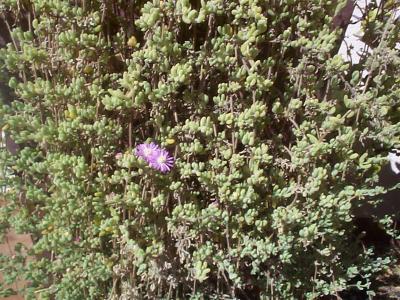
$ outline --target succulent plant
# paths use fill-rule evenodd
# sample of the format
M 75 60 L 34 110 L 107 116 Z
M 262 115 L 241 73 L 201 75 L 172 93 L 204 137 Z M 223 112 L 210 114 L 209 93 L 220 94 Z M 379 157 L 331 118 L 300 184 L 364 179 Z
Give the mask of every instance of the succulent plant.
M 3 102 L 0 109 L 0 126 L 19 146 L 18 154 L 1 151 L 3 197 L 7 203 L 0 210 L 2 232 L 12 228 L 32 235 L 35 245 L 30 249 L 19 249 L 15 257 L 1 257 L 1 268 L 8 283 L 20 276 L 30 282 L 23 292 L 30 299 L 245 299 L 312 299 L 325 295 L 336 295 L 352 286 L 369 291 L 370 278 L 388 264 L 389 259 L 378 257 L 353 236 L 353 209 L 388 190 L 377 185 L 379 169 L 387 163 L 386 150 L 400 142 L 400 95 L 399 24 L 392 13 L 398 5 L 393 1 L 367 7 L 363 21 L 363 33 L 371 49 L 362 53 L 360 63 L 347 62 L 336 52 L 342 41 L 342 29 L 334 26 L 331 20 L 347 1 L 171 0 L 136 1 L 62 0 L 2 0 L 0 13 L 9 43 L 0 50 L 0 70 L 2 81 L 12 89 L 12 103 Z M 157 153 L 164 159 L 143 159 L 134 153 L 135 145 L 157 143 Z M 11 291 L 3 288 L 3 295 Z

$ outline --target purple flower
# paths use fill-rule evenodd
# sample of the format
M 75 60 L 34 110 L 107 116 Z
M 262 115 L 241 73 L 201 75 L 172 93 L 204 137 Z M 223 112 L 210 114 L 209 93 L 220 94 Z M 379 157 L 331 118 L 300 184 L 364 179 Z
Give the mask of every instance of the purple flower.
M 169 155 L 168 151 L 167 151 L 163 149 L 157 149 L 151 157 L 149 163 L 150 167 L 151 167 L 164 173 L 169 172 L 173 166 L 174 164 L 174 159 L 173 157 Z
M 159 150 L 159 146 L 153 143 L 143 143 L 141 144 L 140 144 L 136 147 L 135 152 L 136 156 L 140 157 L 147 161 L 149 164 L 151 159 Z
M 170 156 L 167 150 L 161 148 L 154 143 L 142 143 L 137 146 L 135 150 L 136 156 L 143 158 L 147 162 L 151 168 L 158 170 L 164 173 L 170 171 L 174 164 L 174 157 Z

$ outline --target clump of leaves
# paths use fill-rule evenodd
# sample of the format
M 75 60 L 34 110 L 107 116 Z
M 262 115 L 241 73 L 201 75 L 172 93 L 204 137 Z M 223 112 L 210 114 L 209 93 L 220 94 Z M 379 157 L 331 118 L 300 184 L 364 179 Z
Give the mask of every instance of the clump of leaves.
M 12 227 L 33 236 L 35 246 L 29 251 L 30 260 L 17 256 L 22 261 L 17 271 L 12 264 L 2 264 L 6 276 L 13 276 L 14 269 L 31 283 L 24 291 L 30 297 L 66 299 L 124 299 L 191 298 L 312 299 L 324 295 L 336 295 L 351 286 L 368 290 L 371 277 L 388 263 L 387 259 L 375 257 L 372 249 L 365 249 L 352 235 L 352 208 L 387 190 L 376 185 L 379 169 L 386 162 L 384 150 L 399 141 L 400 60 L 395 45 L 398 40 L 399 24 L 392 16 L 395 4 L 379 6 L 373 19 L 366 10 L 364 25 L 368 40 L 372 38 L 370 27 L 375 29 L 370 47 L 357 65 L 345 61 L 336 53 L 341 41 L 341 29 L 333 26 L 332 19 L 345 1 L 172 0 L 124 1 L 4 0 L 0 6 L 0 12 L 9 42 L 0 52 L 1 72 L 12 92 L 12 102 L 1 106 L 1 125 L 20 147 L 17 155 L 1 152 L 3 169 L 7 175 L 1 178 L 7 203 L 1 210 L 2 228 Z M 150 167 L 132 151 L 138 144 L 154 142 L 174 156 L 175 164 L 170 172 L 162 173 Z

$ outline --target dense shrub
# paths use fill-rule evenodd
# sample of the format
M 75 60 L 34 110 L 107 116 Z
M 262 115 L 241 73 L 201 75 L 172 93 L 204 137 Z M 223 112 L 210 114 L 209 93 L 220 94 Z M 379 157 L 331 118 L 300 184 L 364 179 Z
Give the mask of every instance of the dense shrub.
M 392 16 L 395 0 L 369 5 L 362 22 L 365 41 L 371 49 L 364 52 L 359 63 L 346 62 L 337 53 L 343 37 L 341 28 L 334 27 L 333 18 L 344 5 L 344 1 L 174 0 L 133 1 L 127 0 L 2 0 L 0 7 L 5 26 L 10 29 L 10 43 L 0 51 L 1 75 L 12 90 L 12 102 L 1 106 L 1 126 L 21 148 L 15 156 L 6 151 L 2 152 L 6 206 L 1 207 L 1 223 L 4 232 L 9 227 L 33 235 L 33 249 L 20 249 L 15 257 L 2 257 L 2 268 L 7 280 L 21 276 L 31 283 L 25 292 L 29 298 L 50 299 L 201 299 L 258 299 L 311 299 L 326 295 L 335 295 L 352 286 L 368 290 L 371 277 L 389 261 L 377 257 L 353 235 L 352 209 L 386 190 L 376 185 L 379 170 L 385 162 L 386 149 L 399 141 L 400 60 L 395 45 L 399 40 L 399 24 Z M 172 172 L 160 173 L 135 155 L 134 148 L 144 142 L 155 142 L 176 158 Z

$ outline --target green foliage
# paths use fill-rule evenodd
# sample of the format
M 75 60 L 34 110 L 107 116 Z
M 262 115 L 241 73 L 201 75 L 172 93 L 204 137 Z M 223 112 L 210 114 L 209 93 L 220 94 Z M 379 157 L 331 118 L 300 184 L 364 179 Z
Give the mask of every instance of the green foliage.
M 1 126 L 21 147 L 15 157 L 6 151 L 1 152 L 2 167 L 8 175 L 1 178 L 6 204 L 0 211 L 2 231 L 10 227 L 33 236 L 34 247 L 11 258 L 1 258 L 3 272 L 11 282 L 19 274 L 31 284 L 24 290 L 28 298 L 56 299 L 233 299 L 246 296 L 251 299 L 310 299 L 336 294 L 352 286 L 368 290 L 371 277 L 388 263 L 387 259 L 376 258 L 372 249 L 365 249 L 353 235 L 352 209 L 386 190 L 375 184 L 387 153 L 380 151 L 399 142 L 400 56 L 395 48 L 400 25 L 390 17 L 395 3 L 371 9 L 363 21 L 366 42 L 372 47 L 357 64 L 346 62 L 336 53 L 341 41 L 341 31 L 332 27 L 332 17 L 344 1 L 177 0 L 127 1 L 5 0 L 0 5 L 0 13 L 10 29 L 11 42 L 0 51 L 0 68 L 14 94 L 12 104 L 1 106 Z M 150 139 L 167 148 L 177 159 L 172 172 L 161 174 L 149 168 L 131 152 L 135 145 Z

